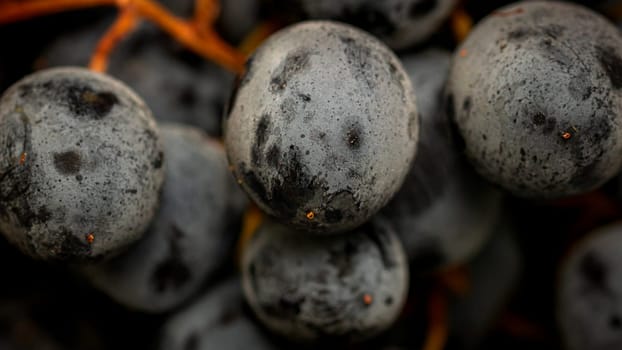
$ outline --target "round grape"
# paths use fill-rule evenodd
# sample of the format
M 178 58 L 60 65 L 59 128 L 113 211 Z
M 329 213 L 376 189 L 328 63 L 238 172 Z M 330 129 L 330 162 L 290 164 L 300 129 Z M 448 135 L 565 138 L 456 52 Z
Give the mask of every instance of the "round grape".
M 46 260 L 80 261 L 101 259 L 118 253 L 141 237 L 155 213 L 159 202 L 159 193 L 164 177 L 164 156 L 158 130 L 149 109 L 139 97 L 121 83 L 105 75 L 80 68 L 59 68 L 37 72 L 19 81 L 6 91 L 0 101 L 0 230 L 27 255 Z
M 447 108 L 453 118 L 464 141 L 464 149 L 478 172 L 516 195 L 528 197 L 559 197 L 582 193 L 598 187 L 616 174 L 622 165 L 622 40 L 617 28 L 603 17 L 581 6 L 562 2 L 531 1 L 517 3 L 495 11 L 480 23 L 457 50 L 448 82 Z
M 332 22 L 318 21 L 298 24 L 280 31 L 265 42 L 249 61 L 246 73 L 241 79 L 224 124 L 225 143 L 229 162 L 238 181 L 263 210 L 282 221 L 303 230 L 319 233 L 343 232 L 359 226 L 385 205 L 401 186 L 415 153 L 418 134 L 418 118 L 412 86 L 399 61 L 391 51 L 374 38 L 353 27 Z
M 370 337 L 387 328 L 396 320 L 406 299 L 408 287 L 408 265 L 401 244 L 389 226 L 382 219 L 376 219 L 348 234 L 332 236 L 319 236 L 299 235 L 290 228 L 271 222 L 264 223 L 255 234 L 243 254 L 243 287 L 248 303 L 262 322 L 274 332 L 295 341 L 314 342 L 324 338 L 343 341 L 355 341 Z

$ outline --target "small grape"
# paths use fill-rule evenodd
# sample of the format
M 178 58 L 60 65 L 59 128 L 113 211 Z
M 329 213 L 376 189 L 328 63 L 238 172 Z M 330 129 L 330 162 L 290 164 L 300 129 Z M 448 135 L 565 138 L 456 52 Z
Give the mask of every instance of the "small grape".
M 476 175 L 456 150 L 452 142 L 449 123 L 443 111 L 442 92 L 448 73 L 451 56 L 449 52 L 435 49 L 401 57 L 403 64 L 418 92 L 417 105 L 421 117 L 420 138 L 416 157 L 403 186 L 390 203 L 383 210 L 383 214 L 391 221 L 403 243 L 411 264 L 411 271 L 427 272 L 465 261 L 479 251 L 493 231 L 493 226 L 498 219 L 502 197 L 500 192 L 490 186 Z
M 24 78 L 7 90 L 0 101 L 0 229 L 8 239 L 28 255 L 45 260 L 80 261 L 100 259 L 118 253 L 140 238 L 156 212 L 160 190 L 164 177 L 164 159 L 159 133 L 149 109 L 140 98 L 124 85 L 108 76 L 80 68 L 60 68 L 40 71 Z
M 350 233 L 333 236 L 319 236 L 299 235 L 290 228 L 271 222 L 264 223 L 257 231 L 243 254 L 243 286 L 247 301 L 258 317 L 270 330 L 292 340 L 306 342 L 314 342 L 324 338 L 345 341 L 355 341 L 370 337 L 387 328 L 396 320 L 406 299 L 408 287 L 408 266 L 402 246 L 392 230 L 383 219 L 378 218 Z
M 243 307 L 244 303 L 240 281 L 232 278 L 217 285 L 211 289 L 200 299 L 169 318 L 164 325 L 159 344 L 159 349 L 166 350 L 195 350 L 204 349 L 233 350 L 249 349 L 258 350 L 272 350 L 277 348 L 268 341 L 266 336 L 252 320 Z
M 206 137 L 199 129 L 171 124 L 160 126 L 167 162 L 166 169 L 167 177 L 164 183 L 160 208 L 143 239 L 122 255 L 104 263 L 85 267 L 84 273 L 95 285 L 120 303 L 134 309 L 151 312 L 167 311 L 183 302 L 195 293 L 204 281 L 212 277 L 231 257 L 237 232 L 231 224 L 240 222 L 245 204 L 245 195 L 235 184 L 227 168 L 224 152 L 221 145 Z
M 313 19 L 328 19 L 346 22 L 359 27 L 377 36 L 391 47 L 395 49 L 404 49 L 419 43 L 427 39 L 438 30 L 447 19 L 457 2 L 456 0 L 386 0 L 382 1 L 372 0 L 296 0 L 295 7 L 307 17 Z M 280 0 L 280 2 L 290 3 L 290 0 Z
M 249 61 L 247 72 L 241 79 L 225 121 L 224 135 L 228 158 L 234 173 L 244 189 L 265 212 L 300 229 L 321 233 L 347 231 L 359 226 L 385 205 L 401 186 L 415 153 L 418 131 L 418 118 L 412 86 L 399 61 L 389 49 L 372 37 L 353 27 L 333 22 L 317 21 L 294 25 L 275 34 L 260 47 Z
M 453 118 L 464 141 L 464 149 L 477 171 L 490 180 L 519 196 L 532 197 L 559 197 L 582 193 L 596 188 L 618 173 L 622 164 L 622 39 L 618 29 L 603 17 L 579 5 L 552 1 L 531 1 L 517 3 L 498 10 L 480 22 L 456 52 L 448 82 L 447 109 Z
M 619 282 L 622 275 L 622 226 L 619 222 L 596 230 L 591 233 L 577 245 L 573 249 L 563 263 L 560 273 L 557 286 L 557 319 L 563 342 L 566 350 L 601 349 L 617 349 L 622 347 L 622 335 L 619 331 L 622 327 L 622 303 L 620 298 L 622 287 Z

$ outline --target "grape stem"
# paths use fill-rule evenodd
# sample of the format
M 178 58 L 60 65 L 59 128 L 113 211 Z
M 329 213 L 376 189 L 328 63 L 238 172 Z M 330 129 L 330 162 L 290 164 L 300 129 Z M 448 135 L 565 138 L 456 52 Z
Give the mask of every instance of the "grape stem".
M 90 69 L 99 72 L 105 72 L 108 66 L 108 62 L 112 51 L 120 41 L 130 33 L 136 26 L 139 19 L 138 17 L 131 7 L 121 10 L 117 19 L 102 38 L 100 40 L 92 56 L 89 66 Z
M 431 291 L 428 301 L 428 327 L 426 340 L 423 346 L 423 350 L 440 350 L 444 349 L 448 338 L 448 297 L 445 290 L 439 286 Z
M 221 39 L 213 28 L 213 23 L 218 16 L 219 8 L 218 0 L 197 0 L 194 17 L 188 20 L 175 16 L 153 0 L 27 0 L 23 1 L 0 1 L 0 25 L 21 21 L 41 16 L 73 10 L 104 6 L 116 6 L 122 12 L 119 18 L 100 42 L 100 46 L 104 47 L 104 54 L 109 54 L 114 46 L 123 36 L 131 31 L 131 22 L 135 22 L 139 19 L 149 20 L 190 50 L 207 59 L 211 60 L 236 73 L 241 73 L 244 69 L 245 56 Z M 125 9 L 131 9 L 132 15 L 122 13 Z M 110 41 L 113 46 L 105 49 L 106 45 L 105 41 Z M 99 61 L 108 62 L 106 57 L 98 57 Z M 138 19 L 130 20 L 133 15 Z M 99 55 L 96 51 L 94 58 Z

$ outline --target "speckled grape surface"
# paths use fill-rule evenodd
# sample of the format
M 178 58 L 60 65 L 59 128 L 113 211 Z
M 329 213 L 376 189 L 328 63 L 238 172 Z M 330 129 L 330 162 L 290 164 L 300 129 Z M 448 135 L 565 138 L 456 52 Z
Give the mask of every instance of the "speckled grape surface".
M 351 341 L 360 340 L 374 335 L 390 326 L 397 318 L 405 301 L 408 288 L 408 265 L 400 242 L 386 222 L 376 219 L 348 234 L 335 236 L 321 236 L 297 235 L 291 228 L 270 222 L 264 223 L 258 230 L 243 253 L 243 286 L 247 301 L 258 317 L 269 329 L 292 340 L 312 342 L 329 339 Z
M 622 163 L 621 121 L 622 111 L 622 38 L 618 29 L 603 17 L 580 6 L 566 3 L 533 1 L 517 3 L 496 11 L 480 22 L 462 45 L 456 51 L 448 83 L 447 107 L 453 116 L 465 143 L 465 151 L 477 170 L 487 178 L 517 195 L 531 197 L 557 197 L 581 193 L 598 187 L 618 172 Z
M 141 99 L 121 83 L 107 76 L 79 68 L 58 68 L 38 72 L 18 82 L 5 92 L 0 102 L 0 230 L 24 252 L 34 257 L 49 260 L 89 260 L 100 259 L 119 252 L 140 238 L 156 211 L 164 175 L 164 157 L 158 130 L 148 108 Z
M 245 349 L 262 350 L 279 349 L 267 339 L 267 334 L 252 320 L 252 315 L 248 314 L 248 309 L 244 308 L 244 302 L 240 280 L 236 278 L 231 278 L 212 287 L 202 297 L 179 312 L 174 314 L 164 323 L 160 337 L 158 348 L 162 350 L 241 350 Z
M 221 145 L 196 128 L 172 124 L 163 124 L 161 130 L 167 164 L 166 169 L 167 177 L 164 183 L 160 207 L 144 238 L 122 255 L 104 263 L 86 267 L 83 272 L 97 287 L 122 304 L 134 309 L 151 312 L 167 311 L 185 301 L 197 291 L 201 285 L 232 258 L 233 248 L 247 197 L 235 183 L 227 168 L 224 151 Z
M 497 222 L 501 206 L 502 197 L 501 193 L 475 174 L 470 166 L 456 149 L 451 135 L 450 124 L 443 110 L 442 95 L 449 69 L 451 54 L 438 48 L 400 57 L 418 93 L 417 104 L 421 119 L 419 144 L 416 157 L 403 186 L 382 212 L 391 222 L 403 243 L 410 261 L 411 271 L 427 272 L 465 261 L 479 251 L 493 232 L 493 226 Z
M 418 118 L 412 86 L 398 59 L 381 42 L 353 27 L 328 21 L 313 21 L 291 26 L 275 34 L 260 47 L 249 61 L 246 74 L 242 77 L 225 121 L 225 141 L 229 163 L 242 186 L 264 211 L 285 223 L 318 233 L 347 231 L 363 223 L 383 206 L 400 187 L 414 156 L 418 137 Z
M 617 349 L 622 347 L 621 321 L 622 317 L 622 258 L 622 224 L 618 222 L 595 230 L 575 246 L 561 266 L 558 282 L 557 307 L 557 319 L 565 349 L 571 350 L 588 349 Z
M 346 22 L 359 27 L 377 36 L 394 49 L 407 48 L 423 41 L 433 34 L 449 16 L 457 1 L 453 0 L 385 0 L 381 1 L 373 0 L 297 0 L 298 7 L 310 18 L 319 19 L 328 19 Z

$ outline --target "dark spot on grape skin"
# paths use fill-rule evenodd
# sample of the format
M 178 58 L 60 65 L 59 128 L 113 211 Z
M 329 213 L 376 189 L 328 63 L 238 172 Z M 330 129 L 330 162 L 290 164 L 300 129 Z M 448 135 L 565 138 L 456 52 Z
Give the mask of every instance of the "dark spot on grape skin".
M 170 229 L 171 234 L 169 238 L 169 246 L 170 252 L 168 258 L 156 265 L 153 275 L 151 277 L 151 282 L 154 290 L 160 293 L 181 288 L 191 277 L 191 272 L 190 270 L 183 260 L 181 249 L 177 240 L 183 239 L 184 234 L 179 227 L 172 225 Z
M 281 151 L 280 153 L 280 148 L 275 144 L 270 147 L 266 155 L 266 160 L 267 164 L 273 167 L 278 167 L 280 159 Z
M 346 219 L 350 220 L 355 218 L 359 214 L 358 210 L 360 210 L 360 203 L 356 199 L 351 191 L 347 190 L 341 190 L 329 196 L 331 197 L 326 203 L 323 209 L 324 209 L 327 214 L 336 215 L 331 219 L 335 219 L 338 217 L 342 220 Z
M 607 292 L 607 278 L 608 270 L 604 263 L 600 258 L 600 257 L 593 252 L 587 252 L 579 263 L 579 272 L 587 284 L 586 289 L 588 291 Z
M 33 84 L 29 84 L 28 83 L 24 84 L 20 84 L 18 89 L 20 98 L 24 98 L 32 94 L 33 92 L 34 87 Z
M 590 122 L 587 126 L 583 126 L 578 132 L 571 130 L 570 132 L 574 134 L 569 140 L 562 140 L 569 143 L 570 150 L 576 170 L 571 179 L 570 184 L 578 188 L 591 188 L 602 182 L 602 178 L 598 169 L 601 164 L 603 156 L 605 152 L 605 145 L 603 141 L 609 139 L 613 128 L 610 119 L 605 115 L 598 116 L 595 113 L 589 117 Z
M 75 151 L 67 151 L 62 153 L 57 153 L 53 155 L 54 161 L 54 166 L 58 172 L 64 175 L 76 175 L 81 170 L 82 162 L 80 154 Z
M 367 87 L 373 90 L 376 85 L 374 78 L 370 77 L 371 65 L 370 60 L 372 60 L 370 48 L 354 38 L 344 35 L 340 35 L 339 39 L 344 45 L 344 53 L 348 60 L 348 66 L 354 78 L 365 83 Z
M 437 7 L 437 0 L 422 0 L 412 4 L 409 10 L 409 16 L 412 18 L 419 18 L 424 16 L 428 14 Z
M 272 75 L 270 83 L 270 91 L 274 93 L 282 93 L 290 80 L 299 73 L 307 69 L 310 64 L 310 52 L 303 49 L 291 53 L 286 57 Z
M 164 155 L 163 151 L 159 151 L 156 158 L 152 163 L 152 165 L 154 168 L 155 169 L 159 169 L 162 167 L 164 159 Z
M 382 12 L 377 9 L 372 5 L 368 4 L 364 4 L 355 8 L 344 8 L 340 16 L 333 19 L 349 23 L 357 27 L 362 28 L 376 35 L 384 36 L 393 34 L 396 30 L 396 25 Z
M 347 130 L 346 137 L 347 147 L 351 149 L 352 150 L 357 150 L 360 148 L 361 142 L 361 132 L 360 127 L 356 126 L 354 126 Z
M 311 99 L 310 95 L 306 94 L 304 94 L 300 93 L 299 95 L 298 93 L 298 97 L 304 102 L 307 103 L 311 101 Z
M 622 60 L 616 53 L 615 48 L 611 47 L 606 47 L 596 46 L 595 49 L 597 54 L 597 58 L 599 62 L 601 67 L 605 72 L 614 88 L 618 89 L 622 88 Z
M 472 100 L 470 96 L 468 96 L 464 99 L 463 103 L 463 107 L 462 105 L 464 111 L 468 113 L 470 111 L 472 103 Z
M 301 310 L 301 306 L 305 301 L 306 297 L 290 294 L 286 294 L 279 298 L 276 305 L 267 303 L 262 304 L 261 307 L 265 313 L 279 319 L 294 319 L 300 314 Z
M 290 148 L 285 159 L 280 165 L 278 169 L 280 177 L 272 187 L 271 196 L 271 207 L 279 217 L 289 219 L 295 217 L 300 205 L 308 202 L 315 196 L 317 192 L 322 190 L 321 184 L 318 183 L 315 178 L 310 178 L 305 169 L 300 159 L 299 149 L 295 148 Z
M 68 107 L 76 116 L 83 117 L 89 117 L 95 120 L 99 120 L 108 115 L 114 105 L 119 103 L 119 100 L 116 95 L 110 92 L 96 92 L 89 87 L 72 85 L 67 87 L 67 95 Z
M 513 30 L 508 33 L 508 40 L 513 41 L 520 41 L 525 39 L 536 34 L 533 30 L 526 28 L 518 28 L 514 30 Z
M 566 28 L 562 26 L 554 24 L 553 24 L 543 27 L 542 30 L 543 34 L 553 39 L 557 39 L 561 36 L 562 36 Z
M 270 121 L 270 115 L 262 115 L 258 124 L 257 125 L 255 133 L 255 139 L 251 151 L 251 163 L 256 167 L 262 160 L 262 152 L 266 142 L 269 135 Z
M 186 339 L 184 343 L 183 349 L 186 350 L 198 350 L 199 348 L 199 337 L 197 333 L 193 332 Z
M 534 124 L 539 126 L 544 124 L 546 121 L 546 117 L 544 114 L 540 113 L 536 113 L 532 118 Z
M 551 117 L 552 118 L 547 118 L 546 123 L 546 124 L 543 129 L 543 133 L 546 135 L 548 135 L 554 132 L 555 131 L 557 122 L 556 119 Z

